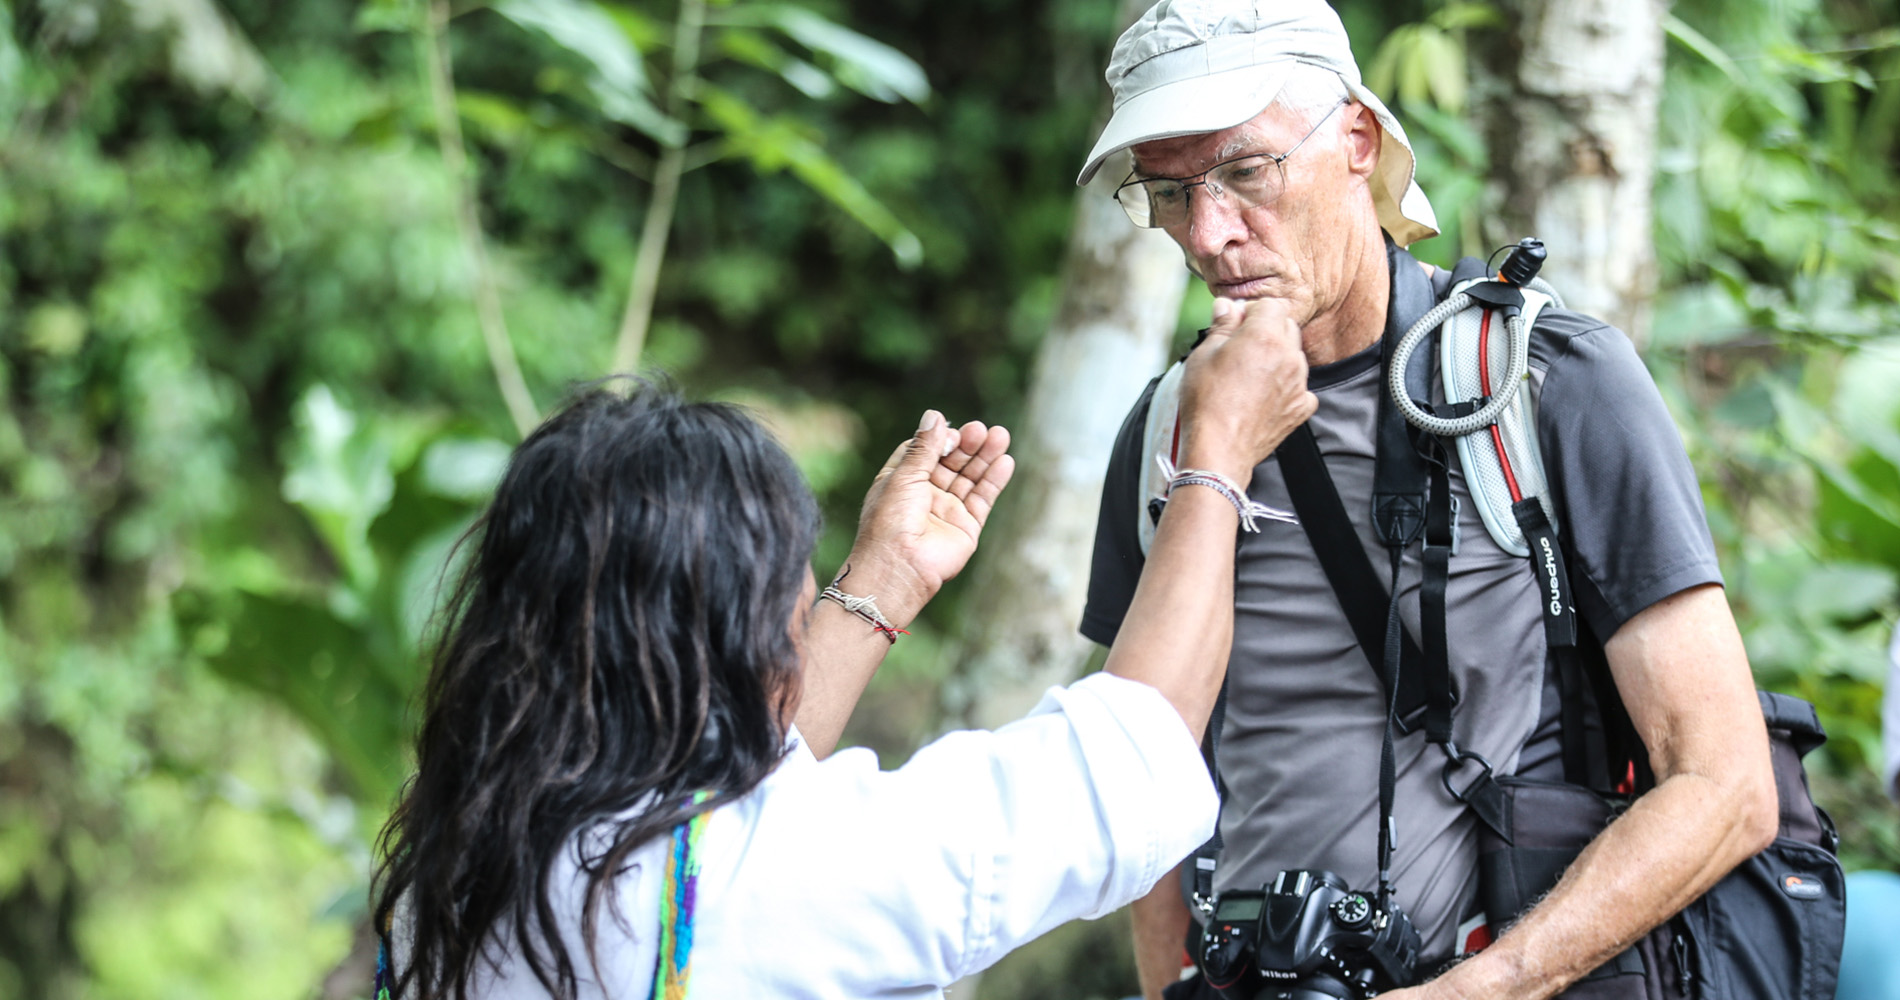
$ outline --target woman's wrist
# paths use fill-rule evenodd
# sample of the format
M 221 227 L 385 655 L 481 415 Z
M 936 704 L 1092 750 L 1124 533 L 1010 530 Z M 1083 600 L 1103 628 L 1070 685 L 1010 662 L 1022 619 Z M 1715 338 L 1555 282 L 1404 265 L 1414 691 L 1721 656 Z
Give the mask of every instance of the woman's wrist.
M 838 590 L 853 596 L 875 598 L 877 609 L 892 626 L 901 629 L 906 628 L 935 594 L 937 587 L 933 586 L 900 558 L 883 546 L 861 542 L 853 550 L 833 581 Z

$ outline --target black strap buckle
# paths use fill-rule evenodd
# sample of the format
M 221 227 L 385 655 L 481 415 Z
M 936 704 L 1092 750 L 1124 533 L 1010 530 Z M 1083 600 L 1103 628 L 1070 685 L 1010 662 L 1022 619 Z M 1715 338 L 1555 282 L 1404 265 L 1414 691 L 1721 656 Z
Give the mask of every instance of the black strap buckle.
M 1469 792 L 1493 776 L 1494 766 L 1483 756 L 1474 751 L 1461 749 L 1454 742 L 1448 741 L 1442 745 L 1448 758 L 1441 773 L 1441 780 L 1448 794 L 1459 803 L 1468 803 Z M 1453 777 L 1468 763 L 1476 763 L 1482 771 L 1461 790 L 1454 785 Z

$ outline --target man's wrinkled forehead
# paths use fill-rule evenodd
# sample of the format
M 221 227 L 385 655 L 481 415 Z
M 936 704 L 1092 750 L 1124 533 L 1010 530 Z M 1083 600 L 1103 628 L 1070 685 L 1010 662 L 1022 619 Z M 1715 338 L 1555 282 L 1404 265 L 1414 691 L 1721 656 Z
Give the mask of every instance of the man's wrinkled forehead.
M 1267 132 L 1262 121 L 1267 112 L 1260 116 L 1219 132 L 1195 134 L 1155 140 L 1131 147 L 1132 165 L 1137 173 L 1146 176 L 1183 176 L 1204 170 L 1224 161 L 1251 153 L 1269 151 Z

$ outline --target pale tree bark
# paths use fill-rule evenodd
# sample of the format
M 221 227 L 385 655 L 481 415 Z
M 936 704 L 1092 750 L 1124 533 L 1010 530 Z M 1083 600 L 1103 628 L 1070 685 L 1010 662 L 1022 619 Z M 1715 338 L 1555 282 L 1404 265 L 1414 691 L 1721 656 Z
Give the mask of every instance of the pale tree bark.
M 961 656 L 944 693 L 943 709 L 952 724 L 992 728 L 1025 714 L 1049 685 L 1073 681 L 1090 655 L 1091 644 L 1077 632 L 1087 586 L 1097 510 L 1109 451 L 1123 418 L 1147 381 L 1162 370 L 1188 278 L 1180 250 L 1161 232 L 1134 228 L 1110 195 L 1127 171 L 1110 163 L 1080 192 L 1056 315 L 1037 353 L 1025 416 L 1013 430 L 1019 470 L 998 511 L 998 523 L 982 547 L 963 621 Z M 1149 1 L 1124 2 L 1122 23 L 1132 23 Z
M 1656 278 L 1651 209 L 1657 112 L 1663 77 L 1663 0 L 1515 0 L 1504 5 L 1512 26 L 1508 44 L 1478 38 L 1470 49 L 1492 163 L 1490 204 L 1482 234 L 1490 246 L 1533 235 L 1545 240 L 1551 254 L 1543 275 L 1561 291 L 1570 306 L 1616 324 L 1641 343 L 1646 336 Z

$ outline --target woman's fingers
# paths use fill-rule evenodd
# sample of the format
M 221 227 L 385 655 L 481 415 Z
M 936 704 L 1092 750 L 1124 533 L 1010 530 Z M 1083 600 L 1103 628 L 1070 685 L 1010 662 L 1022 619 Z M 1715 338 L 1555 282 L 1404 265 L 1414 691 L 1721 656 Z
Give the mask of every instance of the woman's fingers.
M 984 428 L 979 422 L 964 425 L 957 449 L 945 458 L 933 472 L 932 483 L 961 500 L 968 496 L 975 485 L 983 479 L 994 462 L 1006 453 L 1011 440 L 1009 431 L 1003 427 Z
M 944 455 L 933 480 L 941 488 L 947 488 L 951 477 L 961 471 L 980 450 L 990 430 L 981 421 L 971 421 L 959 428 L 955 447 Z
M 976 483 L 963 503 L 980 526 L 985 524 L 999 494 L 1008 484 L 1013 475 L 1015 464 L 1014 456 L 1003 454 L 989 465 L 982 479 Z

